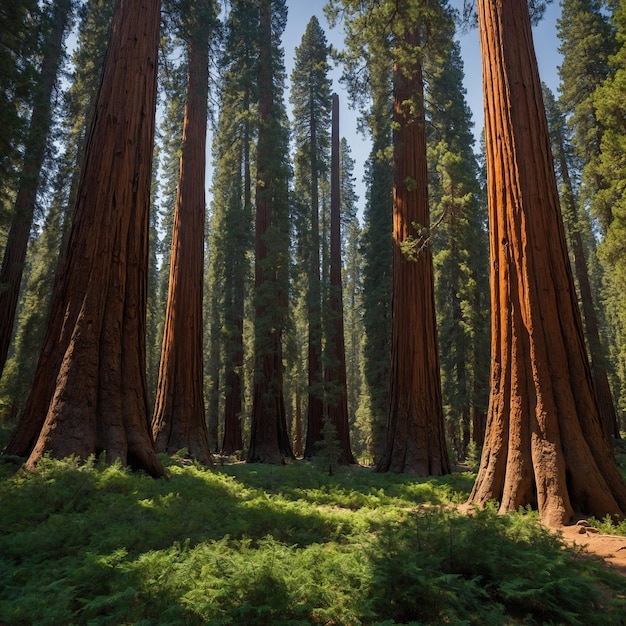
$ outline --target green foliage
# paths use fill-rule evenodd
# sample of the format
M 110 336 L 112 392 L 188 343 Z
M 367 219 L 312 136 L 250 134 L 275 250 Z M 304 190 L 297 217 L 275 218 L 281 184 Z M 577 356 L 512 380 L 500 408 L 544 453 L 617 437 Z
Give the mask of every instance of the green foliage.
M 322 435 L 322 439 L 316 443 L 316 452 L 313 458 L 315 465 L 322 471 L 326 471 L 330 477 L 335 473 L 339 467 L 339 462 L 341 450 L 337 435 L 336 429 L 332 421 L 325 415 L 323 419 Z
M 558 538 L 541 527 L 535 514 L 496 515 L 494 506 L 467 516 L 456 513 L 449 502 L 465 499 L 474 477 L 470 474 L 418 481 L 401 475 L 378 474 L 364 468 L 348 468 L 331 478 L 305 461 L 282 466 L 234 464 L 215 471 L 165 458 L 170 479 L 158 481 L 115 465 L 44 458 L 35 472 L 17 471 L 8 465 L 0 466 L 0 572 L 0 622 L 10 624 L 348 624 L 506 624 L 510 623 L 623 624 L 625 581 L 571 549 L 564 549 Z

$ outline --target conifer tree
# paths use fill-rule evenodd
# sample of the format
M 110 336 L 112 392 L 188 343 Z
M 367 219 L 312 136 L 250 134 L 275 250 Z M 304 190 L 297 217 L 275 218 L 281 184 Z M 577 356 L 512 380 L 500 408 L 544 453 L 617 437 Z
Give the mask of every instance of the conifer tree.
M 480 187 L 477 162 L 474 154 L 471 113 L 464 97 L 462 60 L 458 43 L 452 42 L 453 32 L 452 20 L 446 19 L 441 30 L 442 40 L 437 46 L 441 58 L 428 62 L 429 90 L 427 109 L 429 121 L 429 159 L 434 228 L 431 235 L 435 254 L 437 316 L 439 327 L 443 400 L 449 441 L 459 458 L 464 459 L 472 434 L 473 425 L 482 421 L 476 417 L 486 412 L 488 393 L 489 345 L 487 341 L 489 318 L 488 281 L 488 243 L 486 225 L 486 204 Z M 474 435 L 480 441 L 480 432 Z
M 283 387 L 283 359 L 282 336 L 286 325 L 288 282 L 288 227 L 287 220 L 289 207 L 288 188 L 289 174 L 287 161 L 288 139 L 285 114 L 282 102 L 284 73 L 279 42 L 286 23 L 286 9 L 284 0 L 259 0 L 259 32 L 260 38 L 258 62 L 258 132 L 256 156 L 255 283 L 255 330 L 253 397 L 251 421 L 251 434 L 247 462 L 280 463 L 293 456 L 287 425 Z
M 8 227 L 15 199 L 16 188 L 21 165 L 21 149 L 28 126 L 32 95 L 38 73 L 39 31 L 41 23 L 40 9 L 38 0 L 6 0 L 0 4 L 0 21 L 2 28 L 0 35 L 0 75 L 2 86 L 0 93 L 0 179 L 2 183 L 0 190 L 0 248 L 5 245 Z
M 372 137 L 372 149 L 366 165 L 366 200 L 362 238 L 363 260 L 363 362 L 364 392 L 361 396 L 359 411 L 366 414 L 370 433 L 368 445 L 370 455 L 375 461 L 381 458 L 384 446 L 387 420 L 391 336 L 392 262 L 392 200 L 393 178 L 390 155 L 392 136 L 392 108 L 390 98 L 392 79 L 392 67 L 390 63 L 389 37 L 373 38 L 364 47 L 360 38 L 366 31 L 356 9 L 349 5 L 349 20 L 343 24 L 347 32 L 347 51 L 340 56 L 344 69 L 344 78 L 352 100 L 360 105 L 363 118 Z M 331 2 L 327 10 L 331 25 L 344 16 L 340 11 L 344 4 L 339 2 Z
M 291 78 L 292 85 L 291 98 L 293 108 L 296 157 L 295 181 L 297 202 L 303 213 L 298 234 L 307 286 L 308 352 L 308 403 L 305 457 L 312 457 L 316 451 L 316 445 L 322 436 L 322 420 L 325 400 L 322 358 L 322 331 L 321 246 L 319 215 L 320 209 L 320 179 L 328 174 L 329 131 L 331 99 L 328 59 L 329 49 L 326 38 L 317 18 L 313 16 L 308 24 L 300 45 L 296 48 L 294 69 Z
M 526 0 L 479 0 L 478 7 L 485 107 L 491 263 L 492 341 L 491 392 L 486 437 L 479 471 L 469 502 L 479 506 L 496 499 L 502 513 L 530 505 L 537 508 L 544 523 L 557 526 L 571 521 L 573 514 L 623 517 L 626 512 L 626 487 L 616 466 L 603 431 L 591 379 L 563 227 L 536 58 L 533 49 L 530 17 Z
M 350 443 L 350 429 L 347 400 L 347 381 L 342 277 L 341 196 L 340 147 L 339 130 L 339 99 L 337 94 L 333 94 L 332 99 L 331 164 L 330 267 L 330 309 L 329 314 L 332 331 L 327 341 L 327 362 L 325 376 L 327 387 L 327 404 L 328 418 L 334 426 L 339 446 L 339 462 L 347 464 L 355 462 Z
M 48 138 L 52 122 L 52 94 L 57 83 L 62 57 L 63 41 L 71 21 L 73 5 L 72 0 L 56 0 L 49 15 L 44 12 L 41 19 L 42 37 L 41 63 L 39 78 L 35 86 L 28 132 L 24 144 L 24 154 L 11 225 L 8 235 L 0 273 L 0 318 L 4 321 L 0 327 L 0 377 L 6 362 L 13 330 L 29 237 L 35 210 L 35 205 Z
M 583 200 L 595 205 L 594 198 L 605 183 L 592 171 L 592 164 L 600 153 L 600 145 L 603 129 L 597 118 L 593 102 L 593 96 L 596 89 L 609 74 L 609 57 L 615 50 L 615 36 L 608 17 L 602 9 L 604 0 L 563 0 L 561 15 L 557 23 L 561 44 L 559 50 L 563 56 L 559 71 L 560 83 L 559 87 L 560 93 L 559 103 L 573 132 L 572 143 L 582 169 L 582 184 L 580 191 Z M 594 208 L 601 228 L 605 231 L 610 221 L 610 208 L 603 212 L 597 204 Z
M 106 452 L 108 460 L 140 467 L 157 477 L 164 471 L 155 453 L 148 428 L 148 413 L 145 371 L 145 335 L 148 219 L 156 98 L 157 57 L 160 26 L 160 0 L 121 0 L 116 6 L 96 111 L 89 135 L 75 213 L 62 275 L 56 286 L 51 315 L 34 382 L 25 411 L 7 450 L 13 454 L 27 456 L 30 467 L 48 452 L 60 458 L 75 454 L 82 458 Z
M 626 81 L 626 6 L 622 0 L 616 8 L 613 22 L 616 28 L 618 48 L 614 56 L 609 58 L 611 72 L 596 90 L 593 97 L 594 111 L 599 124 L 604 130 L 600 142 L 599 156 L 589 167 L 590 178 L 601 179 L 604 186 L 594 195 L 594 206 L 599 216 L 610 216 L 604 239 L 601 243 L 599 251 L 611 288 L 610 309 L 616 319 L 618 330 L 614 350 L 619 372 L 622 427 L 624 426 L 624 411 L 626 405 L 626 309 L 623 296 L 626 283 L 626 256 L 624 252 L 624 235 L 626 231 L 626 201 L 624 193 L 624 182 L 626 174 L 623 157 L 625 153 L 626 139 L 625 107 L 623 97 Z
M 363 257 L 361 249 L 362 230 L 357 210 L 358 197 L 354 188 L 354 160 L 351 155 L 351 151 L 346 139 L 342 138 L 340 144 L 340 192 L 342 227 L 342 253 L 343 265 L 345 339 L 348 413 L 351 430 L 352 448 L 357 456 L 366 452 L 369 435 L 369 424 L 362 419 L 363 411 L 359 411 L 359 404 L 363 389 L 362 364 L 363 312 L 362 308 L 363 286 Z
M 84 152 L 88 128 L 92 118 L 113 11 L 113 4 L 108 0 L 90 0 L 78 9 L 77 45 L 71 59 L 70 85 L 58 104 L 60 117 L 54 130 L 60 150 L 44 166 L 48 171 L 47 178 L 52 179 L 48 193 L 51 197 L 42 229 L 36 244 L 29 247 L 26 263 L 28 269 L 10 358 L 2 384 L 2 392 L 10 397 L 14 414 L 19 415 L 23 409 L 33 378 L 49 313 L 53 286 L 63 259 L 80 177 L 80 160 Z
M 180 22 L 180 36 L 187 48 L 187 82 L 183 139 L 174 221 L 168 299 L 156 401 L 152 424 L 152 432 L 157 450 L 170 453 L 185 449 L 195 459 L 204 464 L 211 463 L 203 393 L 203 321 L 202 308 L 203 298 L 205 199 L 205 178 L 209 49 L 215 25 L 216 8 L 212 0 L 190 4 L 182 2 L 177 6 Z
M 564 216 L 564 223 L 575 275 L 591 369 L 600 412 L 607 437 L 619 437 L 619 429 L 608 377 L 607 358 L 600 336 L 600 324 L 593 292 L 583 237 L 583 233 L 591 235 L 589 224 L 584 206 L 581 210 L 584 215 L 579 215 L 580 200 L 572 176 L 572 151 L 565 119 L 551 91 L 544 84 L 543 92 L 557 176 L 560 186 L 561 205 Z
M 258 41 L 258 10 L 250 0 L 232 2 L 227 22 L 219 125 L 214 142 L 215 167 L 210 259 L 213 304 L 210 309 L 212 332 L 211 340 L 213 349 L 220 351 L 220 358 L 212 366 L 214 388 L 212 394 L 214 411 L 220 411 L 214 393 L 219 389 L 219 372 L 222 362 L 224 371 L 223 436 L 219 447 L 223 455 L 243 450 L 242 418 L 244 386 L 244 333 L 245 303 L 249 287 L 251 270 L 253 190 L 252 179 L 252 165 L 255 131 L 253 122 L 256 90 L 255 66 Z

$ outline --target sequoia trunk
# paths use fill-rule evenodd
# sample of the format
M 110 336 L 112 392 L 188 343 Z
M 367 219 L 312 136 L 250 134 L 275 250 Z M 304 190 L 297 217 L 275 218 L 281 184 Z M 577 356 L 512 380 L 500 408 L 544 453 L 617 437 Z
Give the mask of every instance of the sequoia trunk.
M 492 310 L 492 354 L 491 393 L 484 448 L 479 472 L 469 502 L 482 505 L 493 499 L 499 500 L 502 513 L 530 505 L 537 508 L 543 521 L 551 526 L 569 522 L 575 512 L 601 518 L 607 514 L 622 517 L 626 511 L 626 490 L 605 437 L 597 407 L 568 256 L 551 155 L 551 150 L 526 0 L 479 0 L 478 7 L 485 107 L 490 235 Z
M 394 123 L 396 127 L 393 158 L 394 174 L 393 205 L 393 285 L 391 367 L 387 441 L 384 454 L 378 465 L 378 470 L 400 472 L 424 476 L 449 474 L 450 468 L 445 439 L 435 312 L 432 254 L 428 238 L 430 220 L 429 215 L 423 85 L 421 62 L 417 53 L 419 38 L 415 29 L 406 34 L 404 44 L 411 49 L 411 58 L 416 59 L 406 67 L 396 66 L 394 72 Z M 403 250 L 403 245 L 411 242 L 419 246 L 415 258 L 409 258 Z
M 203 394 L 203 325 L 202 308 L 203 294 L 205 198 L 205 170 L 208 82 L 208 34 L 193 27 L 188 44 L 188 80 L 183 132 L 183 141 L 173 228 L 168 297 L 155 409 L 152 421 L 152 432 L 157 450 L 171 454 L 183 449 L 200 463 L 211 464 Z
M 47 451 L 60 458 L 75 454 L 83 458 L 106 451 L 108 461 L 119 459 L 159 476 L 164 474 L 149 433 L 145 367 L 145 331 L 148 247 L 148 219 L 155 117 L 157 62 L 160 20 L 160 0 L 120 0 L 117 4 L 94 117 L 87 146 L 74 220 L 63 270 L 55 288 L 51 316 L 32 389 L 24 414 L 8 447 L 11 453 L 29 456 L 28 465 L 33 466 Z

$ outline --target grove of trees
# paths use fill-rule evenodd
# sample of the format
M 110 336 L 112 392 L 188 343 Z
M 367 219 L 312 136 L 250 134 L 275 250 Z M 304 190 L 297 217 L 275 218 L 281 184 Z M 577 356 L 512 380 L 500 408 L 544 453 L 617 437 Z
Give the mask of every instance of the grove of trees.
M 6 451 L 32 467 L 44 456 L 98 456 L 163 476 L 158 453 L 181 454 L 210 466 L 216 453 L 253 463 L 284 463 L 298 457 L 329 464 L 367 463 L 379 470 L 424 476 L 449 474 L 460 463 L 479 470 L 470 503 L 481 506 L 496 499 L 503 513 L 530 505 L 548 525 L 567 523 L 576 515 L 626 516 L 626 488 L 615 463 L 611 445 L 626 428 L 625 150 L 626 0 L 562 0 L 557 34 L 563 55 L 558 95 L 541 85 L 531 30 L 547 3 L 522 0 L 329 0 L 313 7 L 287 77 L 283 42 L 290 3 L 285 0 L 1 0 L 0 202 L 0 420 L 11 432 Z M 477 147 L 463 83 L 465 70 L 456 33 L 478 26 L 485 116 L 484 142 Z M 363 182 L 355 179 L 351 145 L 341 134 L 339 98 L 348 97 L 370 146 Z M 329 45 L 323 24 L 342 30 L 344 44 L 339 50 Z M 344 97 L 331 79 L 331 66 L 341 68 Z

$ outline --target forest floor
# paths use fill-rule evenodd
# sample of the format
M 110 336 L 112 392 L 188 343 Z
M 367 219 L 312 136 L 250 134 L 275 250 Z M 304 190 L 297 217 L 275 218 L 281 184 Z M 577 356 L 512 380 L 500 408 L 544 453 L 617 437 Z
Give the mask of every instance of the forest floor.
M 565 526 L 559 529 L 565 541 L 569 544 L 582 548 L 583 552 L 593 558 L 601 559 L 624 576 L 626 576 L 626 537 L 598 533 L 583 524 L 585 522 L 581 522 L 577 525 Z

